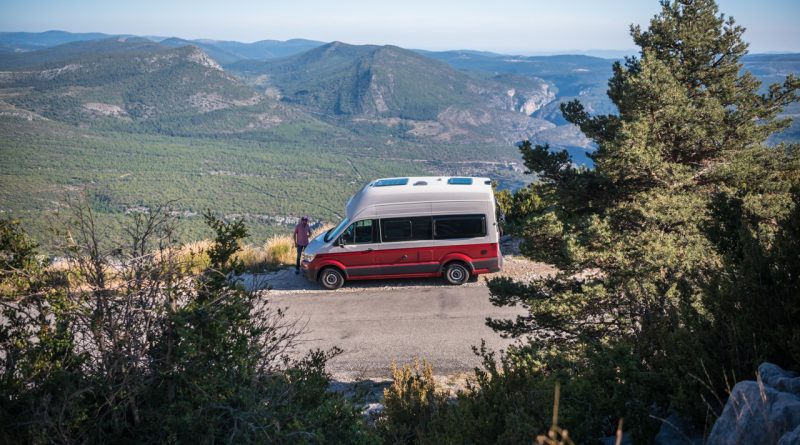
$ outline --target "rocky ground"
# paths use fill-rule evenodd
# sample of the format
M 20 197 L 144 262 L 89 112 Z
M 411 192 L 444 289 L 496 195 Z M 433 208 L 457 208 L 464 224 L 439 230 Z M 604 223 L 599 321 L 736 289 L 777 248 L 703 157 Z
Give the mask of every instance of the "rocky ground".
M 503 236 L 501 239 L 501 250 L 504 256 L 504 261 L 502 271 L 492 274 L 485 275 L 486 279 L 502 276 L 506 276 L 518 281 L 527 282 L 537 278 L 553 275 L 558 271 L 555 267 L 544 263 L 535 262 L 521 255 L 519 247 L 522 240 L 519 238 L 513 238 L 509 236 Z M 485 283 L 484 279 L 479 282 Z

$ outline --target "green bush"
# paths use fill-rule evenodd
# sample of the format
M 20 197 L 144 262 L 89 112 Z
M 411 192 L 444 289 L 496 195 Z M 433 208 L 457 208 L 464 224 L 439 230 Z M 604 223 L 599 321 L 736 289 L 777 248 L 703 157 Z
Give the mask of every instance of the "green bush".
M 482 355 L 483 365 L 475 371 L 475 379 L 468 382 L 466 390 L 459 393 L 456 401 L 445 413 L 434 420 L 424 443 L 430 444 L 441 443 L 455 444 L 466 443 L 517 444 L 522 443 L 532 443 L 537 435 L 546 431 L 550 414 L 549 410 L 552 400 L 552 383 L 544 378 L 536 369 L 519 357 L 501 354 L 499 361 L 494 353 L 488 351 L 482 346 L 478 353 Z
M 545 193 L 548 191 L 535 183 L 520 189 L 512 193 L 508 190 L 496 191 L 495 195 L 497 206 L 504 216 L 504 232 L 518 236 L 522 236 L 526 226 L 533 215 L 539 215 L 545 212 L 550 204 Z
M 386 444 L 455 444 L 476 443 L 507 444 L 532 443 L 538 434 L 546 432 L 551 413 L 552 389 L 553 378 L 547 378 L 532 362 L 526 362 L 515 355 L 501 354 L 499 362 L 496 355 L 482 347 L 475 352 L 481 355 L 483 362 L 482 367 L 476 369 L 474 377 L 468 381 L 466 389 L 461 391 L 453 398 L 448 399 L 447 395 L 435 382 L 431 366 L 424 361 L 401 367 L 392 366 L 393 383 L 384 392 L 384 409 L 374 426 Z
M 0 441 L 7 443 L 375 443 L 375 438 L 366 428 L 358 409 L 341 395 L 327 391 L 330 379 L 324 365 L 340 351 L 313 351 L 298 361 L 285 356 L 299 332 L 283 312 L 228 282 L 227 273 L 241 264 L 234 258 L 247 231 L 241 222 L 223 222 L 207 214 L 206 219 L 217 235 L 207 252 L 209 267 L 193 276 L 171 245 L 173 222 L 163 212 L 136 216 L 126 232 L 131 238 L 127 245 L 106 250 L 94 230 L 92 209 L 85 205 L 76 208 L 66 251 L 71 267 L 78 268 L 81 281 L 77 284 L 36 262 L 35 250 L 18 225 L 0 220 L 1 300 L 4 322 L 0 327 Z

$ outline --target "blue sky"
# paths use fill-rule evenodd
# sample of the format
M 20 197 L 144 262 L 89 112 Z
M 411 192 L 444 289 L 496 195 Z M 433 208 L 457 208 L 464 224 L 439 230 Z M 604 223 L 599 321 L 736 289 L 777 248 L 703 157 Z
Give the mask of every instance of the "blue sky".
M 405 47 L 436 50 L 449 49 L 471 49 L 524 54 L 528 53 L 599 49 L 628 49 L 634 47 L 628 34 L 628 24 L 645 24 L 660 9 L 657 0 L 444 0 L 407 0 L 396 2 L 376 0 L 256 0 L 195 1 L 146 0 L 128 1 L 104 0 L 1 0 L 0 5 L 0 31 L 41 31 L 55 29 L 77 32 L 171 36 L 186 38 L 206 38 L 249 42 L 264 39 L 306 38 L 324 41 L 338 40 L 356 44 L 394 44 Z M 784 51 L 800 52 L 800 0 L 718 0 L 722 12 L 732 16 L 748 29 L 744 38 L 751 43 L 751 52 Z

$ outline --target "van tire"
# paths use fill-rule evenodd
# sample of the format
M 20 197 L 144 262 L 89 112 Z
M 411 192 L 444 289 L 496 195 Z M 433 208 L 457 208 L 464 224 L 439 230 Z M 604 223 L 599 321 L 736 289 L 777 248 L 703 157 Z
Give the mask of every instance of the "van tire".
M 334 290 L 342 287 L 344 283 L 344 277 L 341 271 L 334 267 L 329 267 L 324 269 L 320 272 L 319 279 L 320 284 L 326 289 L 330 290 Z
M 471 274 L 469 268 L 461 262 L 451 262 L 446 265 L 443 271 L 444 278 L 447 283 L 453 285 L 462 285 L 468 280 Z

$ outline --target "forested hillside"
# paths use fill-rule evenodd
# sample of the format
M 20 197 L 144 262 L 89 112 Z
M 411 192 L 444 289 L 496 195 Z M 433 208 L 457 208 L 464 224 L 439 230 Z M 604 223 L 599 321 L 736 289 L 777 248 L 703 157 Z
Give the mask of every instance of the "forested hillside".
M 330 44 L 305 40 L 263 41 L 247 44 L 229 41 L 166 39 L 52 32 L 0 34 L 0 44 L 15 51 L 0 51 L 0 116 L 3 190 L 0 211 L 31 221 L 36 237 L 44 237 L 50 214 L 70 192 L 92 194 L 99 217 L 113 228 L 120 215 L 169 201 L 176 212 L 189 220 L 186 239 L 199 236 L 199 212 L 208 207 L 228 216 L 244 215 L 258 238 L 282 229 L 301 213 L 332 223 L 349 194 L 369 178 L 415 173 L 485 175 L 498 179 L 501 187 L 517 188 L 533 180 L 525 176 L 514 145 L 523 140 L 550 144 L 551 150 L 567 150 L 575 163 L 591 166 L 592 142 L 562 117 L 559 105 L 579 97 L 589 113 L 614 113 L 615 107 L 605 95 L 612 61 L 584 56 L 524 57 L 466 51 L 435 52 L 411 51 L 393 46 Z M 758 55 L 743 59 L 760 79 L 773 80 L 798 68 L 797 55 Z M 796 127 L 773 137 L 774 141 L 796 139 Z

